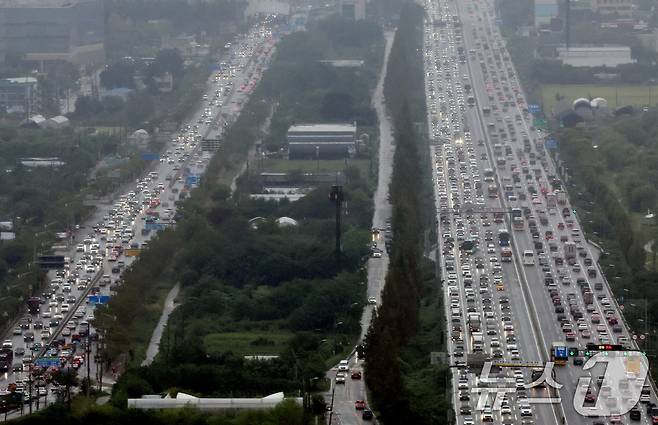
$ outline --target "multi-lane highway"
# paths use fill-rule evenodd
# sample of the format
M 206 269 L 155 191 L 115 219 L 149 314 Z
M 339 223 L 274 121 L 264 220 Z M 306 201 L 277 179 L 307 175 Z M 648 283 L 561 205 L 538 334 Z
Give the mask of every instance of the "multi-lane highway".
M 493 395 L 486 399 L 478 397 L 490 384 L 465 368 L 455 368 L 453 401 L 459 423 L 561 424 L 652 423 L 646 404 L 656 398 L 650 385 L 636 409 L 624 415 L 618 414 L 631 385 L 643 386 L 629 378 L 613 391 L 599 380 L 605 369 L 582 370 L 582 362 L 587 360 L 587 343 L 614 344 L 637 349 L 590 250 L 544 146 L 542 134 L 534 130 L 522 89 L 495 21 L 494 2 L 482 0 L 453 1 L 428 1 L 424 48 L 426 76 L 428 123 L 432 137 L 436 203 L 439 214 L 439 247 L 452 364 L 466 364 L 476 353 L 504 365 L 495 376 L 507 380 L 495 404 Z M 544 387 L 526 387 L 542 374 L 541 364 L 555 360 L 555 380 L 564 386 L 558 391 Z M 575 411 L 573 401 L 576 391 L 585 394 L 585 407 L 593 407 L 600 398 L 609 414 L 587 418 Z M 592 376 L 591 385 L 577 385 L 580 376 Z M 571 356 L 561 354 L 575 349 Z
M 76 231 L 70 250 L 58 253 L 68 257 L 66 269 L 48 272 L 49 282 L 39 295 L 40 303 L 34 303 L 32 312 L 24 315 L 2 344 L 13 352 L 13 360 L 8 371 L 1 376 L 0 386 L 6 389 L 15 387 L 24 394 L 25 403 L 29 404 L 31 387 L 33 406 L 37 401 L 42 405 L 55 399 L 54 393 L 59 389 L 39 379 L 32 379 L 34 368 L 46 358 L 52 361 L 61 361 L 80 369 L 80 376 L 86 376 L 87 358 L 84 347 L 89 333 L 96 339 L 96 332 L 93 327 L 95 305 L 89 302 L 89 295 L 110 296 L 121 284 L 121 275 L 160 227 L 175 225 L 176 203 L 185 197 L 194 182 L 186 179 L 188 175 L 197 176 L 203 173 L 211 155 L 201 151 L 201 139 L 220 136 L 225 126 L 234 121 L 266 68 L 273 52 L 275 42 L 270 24 L 262 22 L 253 26 L 247 34 L 236 39 L 218 63 L 219 71 L 213 72 L 207 84 L 207 92 L 201 97 L 199 110 L 191 114 L 191 120 L 169 142 L 156 163 L 124 193 L 117 193 L 111 203 L 98 205 L 93 216 Z M 97 344 L 92 341 L 89 367 L 92 381 L 96 375 L 96 364 L 93 360 L 96 353 Z

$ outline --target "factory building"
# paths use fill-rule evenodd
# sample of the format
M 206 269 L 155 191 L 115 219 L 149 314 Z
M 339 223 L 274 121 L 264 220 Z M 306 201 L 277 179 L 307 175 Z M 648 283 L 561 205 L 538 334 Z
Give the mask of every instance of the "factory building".
M 288 152 L 290 159 L 331 159 L 353 157 L 356 152 L 356 123 L 352 124 L 314 124 L 294 125 L 290 127 L 287 133 Z

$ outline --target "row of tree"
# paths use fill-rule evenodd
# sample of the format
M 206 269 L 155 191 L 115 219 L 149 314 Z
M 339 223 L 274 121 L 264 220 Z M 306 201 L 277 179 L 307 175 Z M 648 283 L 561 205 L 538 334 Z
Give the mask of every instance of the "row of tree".
M 90 406 L 79 412 L 72 412 L 61 404 L 56 404 L 35 414 L 22 417 L 14 420 L 14 423 L 22 425 L 85 425 L 89 424 L 100 425 L 129 424 L 160 425 L 301 425 L 305 423 L 303 410 L 301 406 L 291 401 L 287 401 L 272 409 L 235 413 L 224 415 L 218 415 L 192 408 L 155 411 L 147 411 L 135 409 L 126 410 L 107 405 L 103 406 Z
M 395 150 L 390 194 L 392 205 L 392 223 L 394 239 L 381 304 L 374 318 L 365 341 L 366 369 L 365 378 L 380 419 L 387 424 L 410 422 L 425 424 L 445 422 L 450 405 L 446 400 L 448 373 L 445 368 L 428 365 L 429 352 L 441 347 L 441 309 L 432 288 L 436 288 L 433 265 L 425 262 L 423 255 L 425 229 L 432 211 L 423 200 L 425 176 L 422 152 L 428 149 L 426 142 L 414 130 L 414 121 L 422 119 L 424 109 L 423 64 L 415 55 L 421 50 L 423 29 L 423 8 L 414 4 L 405 4 L 401 10 L 399 25 L 389 58 L 385 87 L 387 104 L 395 119 Z M 421 327 L 420 314 L 421 306 L 427 307 L 427 317 L 433 317 L 432 324 L 423 319 L 423 328 L 431 329 L 432 335 L 427 335 Z M 422 377 L 415 374 L 422 369 Z

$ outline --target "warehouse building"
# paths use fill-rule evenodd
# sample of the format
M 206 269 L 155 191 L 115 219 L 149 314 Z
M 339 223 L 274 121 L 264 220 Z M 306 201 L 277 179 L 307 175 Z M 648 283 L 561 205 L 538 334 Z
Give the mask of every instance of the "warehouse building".
M 290 159 L 332 159 L 352 157 L 356 154 L 356 123 L 352 124 L 314 124 L 294 125 L 290 127 L 287 133 L 288 153 Z
M 572 47 L 568 48 L 562 47 L 557 48 L 559 60 L 564 64 L 576 67 L 599 67 L 604 66 L 613 68 L 619 65 L 633 63 L 634 61 L 631 56 L 631 48 L 627 46 L 618 46 L 608 45 L 606 46 L 592 46 Z
M 39 62 L 54 61 L 65 61 L 78 65 L 96 64 L 104 62 L 104 12 L 102 0 L 0 0 L 0 62 L 9 52 L 24 55 L 27 60 Z

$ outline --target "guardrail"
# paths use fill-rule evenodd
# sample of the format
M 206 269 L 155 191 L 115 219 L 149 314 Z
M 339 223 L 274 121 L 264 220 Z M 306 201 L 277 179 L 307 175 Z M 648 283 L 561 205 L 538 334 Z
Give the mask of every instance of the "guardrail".
M 62 320 L 53 333 L 47 340 L 47 344 L 45 344 L 39 352 L 39 354 L 35 359 L 43 356 L 48 349 L 50 345 L 59 335 L 68 322 L 72 319 L 75 313 L 87 297 L 94 286 L 101 278 L 103 274 L 103 268 L 101 267 L 82 293 L 80 297 Z

